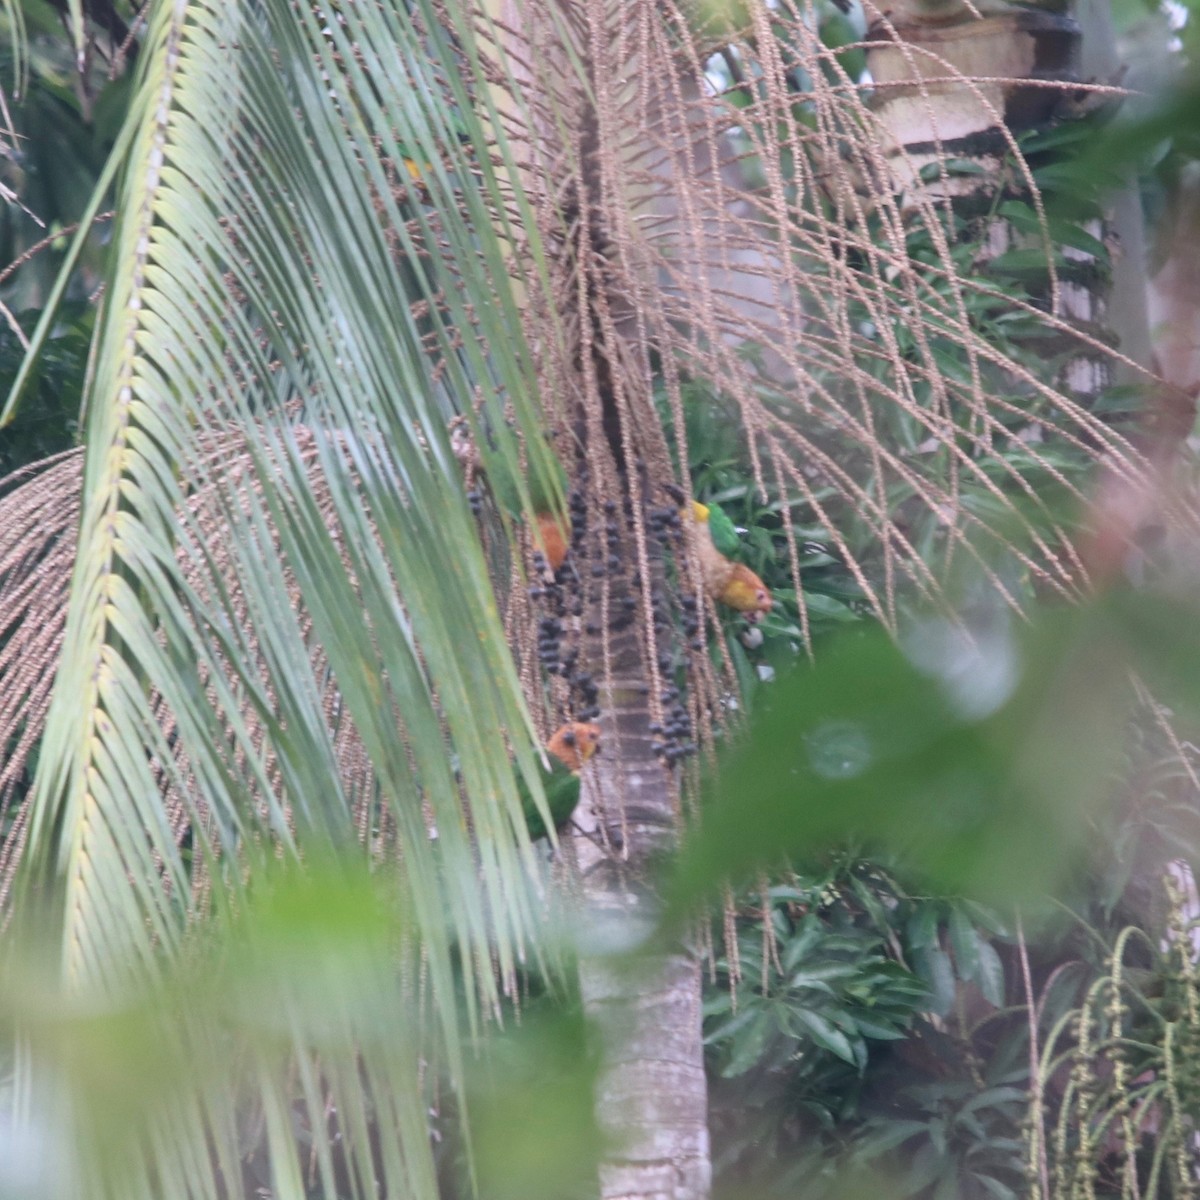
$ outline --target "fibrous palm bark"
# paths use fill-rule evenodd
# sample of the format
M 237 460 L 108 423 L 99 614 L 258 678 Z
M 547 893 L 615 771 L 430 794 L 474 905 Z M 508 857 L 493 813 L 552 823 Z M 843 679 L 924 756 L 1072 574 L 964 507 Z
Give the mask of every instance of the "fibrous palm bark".
M 654 746 L 647 669 L 635 638 L 617 636 L 612 644 L 602 696 L 612 756 L 597 772 L 596 800 L 603 824 L 598 842 L 582 836 L 573 839 L 583 908 L 579 966 L 583 1004 L 599 1035 L 602 1059 L 595 1092 L 598 1125 L 613 1147 L 600 1168 L 600 1193 L 605 1199 L 667 1197 L 690 1200 L 708 1195 L 710 1168 L 700 1006 L 700 958 L 695 948 L 681 942 L 672 949 L 636 952 L 637 941 L 652 934 L 657 913 L 655 878 L 675 846 L 679 832 L 678 791 Z

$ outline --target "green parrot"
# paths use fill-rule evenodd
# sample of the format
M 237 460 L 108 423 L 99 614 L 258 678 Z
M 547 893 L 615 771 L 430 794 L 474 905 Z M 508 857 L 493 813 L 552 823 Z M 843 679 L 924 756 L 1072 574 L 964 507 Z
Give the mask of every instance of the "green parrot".
M 417 150 L 402 142 L 400 146 L 401 159 L 411 180 L 418 188 L 423 198 L 427 198 L 427 177 L 433 173 L 433 164 Z M 473 144 L 468 133 L 460 127 L 457 121 L 452 121 L 452 129 L 455 139 L 468 157 L 473 153 Z
M 772 610 L 772 598 L 763 581 L 747 566 L 732 559 L 741 545 L 735 526 L 719 506 L 692 501 L 692 515 L 697 535 L 694 543 L 707 592 L 714 600 L 740 611 L 752 625 Z
M 555 829 L 561 829 L 570 819 L 580 799 L 581 789 L 580 769 L 598 751 L 600 732 L 598 725 L 580 722 L 567 722 L 553 735 L 545 747 L 551 762 L 551 768 L 540 767 L 541 781 Z M 530 838 L 535 841 L 549 835 L 542 815 L 524 782 L 518 777 L 518 788 Z
M 741 544 L 736 528 L 726 513 L 716 504 L 710 501 L 706 504 L 693 502 L 694 517 L 698 521 L 706 521 L 713 546 L 720 554 L 731 558 L 738 555 Z
M 556 572 L 562 565 L 568 554 L 572 532 L 570 518 L 559 506 L 568 489 L 567 474 L 548 441 L 539 437 L 536 446 L 529 445 L 529 468 L 524 478 L 535 517 L 538 547 L 543 553 L 551 573 Z M 494 431 L 488 438 L 488 463 L 478 447 L 464 418 L 458 417 L 451 422 L 452 449 L 467 470 L 485 477 L 497 504 L 516 521 L 523 520 L 524 512 L 517 483 L 509 468 L 518 461 L 516 443 L 511 430 Z

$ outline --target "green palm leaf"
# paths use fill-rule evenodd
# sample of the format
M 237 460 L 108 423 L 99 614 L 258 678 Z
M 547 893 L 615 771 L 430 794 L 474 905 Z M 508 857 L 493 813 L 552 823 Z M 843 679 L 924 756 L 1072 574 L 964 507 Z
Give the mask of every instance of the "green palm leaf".
M 468 1027 L 527 953 L 539 913 L 525 880 L 532 860 L 508 743 L 530 724 L 446 428 L 451 395 L 474 395 L 490 431 L 539 427 L 535 389 L 487 196 L 493 177 L 464 192 L 441 165 L 447 155 L 464 159 L 455 181 L 471 177 L 457 131 L 484 146 L 478 115 L 438 81 L 459 77 L 452 43 L 419 34 L 404 14 L 371 7 L 348 29 L 282 1 L 260 5 L 176 2 L 158 5 L 145 43 L 89 410 L 80 522 L 66 633 L 28 817 L 25 894 L 51 883 L 61 896 L 61 968 L 71 987 L 89 989 L 150 972 L 178 945 L 189 920 L 243 885 L 246 855 L 261 837 L 291 849 L 356 843 L 362 823 L 385 825 L 402 849 L 413 923 L 423 949 L 443 1053 L 460 1076 L 458 964 L 465 970 Z M 413 146 L 434 166 L 426 182 L 434 206 L 405 206 L 388 171 Z M 483 440 L 491 471 L 519 475 L 513 436 Z M 402 273 L 387 231 L 400 231 L 399 257 L 416 261 L 415 240 L 444 250 L 423 272 Z M 292 1160 L 283 1112 L 266 1114 L 281 1165 Z M 420 1105 L 406 1115 L 405 1138 L 425 1137 Z M 533 438 L 531 472 L 553 470 L 553 461 Z M 424 280 L 433 302 L 414 315 L 413 280 Z M 191 855 L 180 852 L 179 821 L 191 827 Z M 531 784 L 537 772 L 528 747 L 518 757 Z

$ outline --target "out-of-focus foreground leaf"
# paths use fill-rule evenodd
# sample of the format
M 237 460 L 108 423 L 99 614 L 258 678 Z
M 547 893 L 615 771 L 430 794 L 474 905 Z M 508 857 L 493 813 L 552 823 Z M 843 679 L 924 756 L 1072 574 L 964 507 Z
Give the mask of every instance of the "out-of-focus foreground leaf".
M 14 1063 L 13 1087 L 0 1097 L 0 1198 L 30 1200 L 52 1196 L 107 1197 L 270 1194 L 277 1197 L 437 1194 L 435 1175 L 447 1171 L 433 1134 L 440 1077 L 418 956 L 404 951 L 414 945 L 411 903 L 401 876 L 330 861 L 304 867 L 263 864 L 242 911 L 208 924 L 154 985 L 142 980 L 119 996 L 96 987 L 68 991 L 55 974 L 53 956 L 37 955 L 35 936 L 11 941 L 0 985 L 0 1058 Z M 526 1015 L 519 1030 L 482 1039 L 467 1066 L 465 1090 L 454 1111 L 477 1134 L 479 1182 L 488 1196 L 557 1196 L 594 1174 L 596 1151 L 585 1028 L 576 1011 L 547 1003 Z M 455 1170 L 464 1187 L 473 1167 L 464 1145 Z
M 1200 652 L 1191 610 L 1153 597 L 1114 593 L 1077 610 L 1046 613 L 1025 630 L 1003 626 L 971 631 L 940 620 L 919 624 L 896 644 L 881 632 L 849 633 L 815 663 L 780 679 L 747 736 L 729 749 L 709 786 L 704 821 L 685 847 L 673 886 L 674 903 L 685 907 L 725 878 L 736 880 L 849 839 L 895 852 L 932 887 L 1008 903 L 1054 889 L 1079 864 L 1079 853 L 1112 794 L 1134 700 L 1133 676 L 1144 679 L 1161 702 L 1194 710 L 1200 702 Z
M 491 1039 L 486 1060 L 477 1066 L 467 1093 L 472 1142 L 476 1160 L 480 1194 L 494 1200 L 525 1200 L 529 1197 L 586 1196 L 592 1190 L 603 1145 L 593 1112 L 593 1089 L 598 1061 L 598 1044 L 577 1007 L 544 1005 L 523 1016 L 520 1027 Z

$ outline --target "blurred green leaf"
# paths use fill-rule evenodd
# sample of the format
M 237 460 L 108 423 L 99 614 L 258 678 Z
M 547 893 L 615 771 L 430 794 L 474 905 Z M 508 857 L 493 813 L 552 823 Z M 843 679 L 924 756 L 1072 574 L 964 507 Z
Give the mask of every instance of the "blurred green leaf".
M 796 1019 L 808 1030 L 816 1044 L 829 1051 L 847 1062 L 854 1063 L 856 1059 L 848 1039 L 825 1018 L 818 1013 L 798 1009 L 795 1013 Z
M 475 1153 L 479 1194 L 495 1200 L 528 1200 L 540 1196 L 548 1200 L 587 1195 L 594 1184 L 598 1160 L 605 1149 L 592 1113 L 597 1043 L 576 1007 L 553 1009 L 547 1006 L 523 1016 L 520 1027 L 488 1040 L 482 1061 L 475 1066 L 467 1093 L 469 1126 Z
M 977 967 L 976 978 L 984 997 L 992 1004 L 1000 1008 L 1004 1003 L 1004 971 L 1002 962 L 995 948 L 976 933 L 975 938 L 978 963 Z
M 956 907 L 951 910 L 949 921 L 949 931 L 957 969 L 962 978 L 972 980 L 977 978 L 980 965 L 977 940 L 974 928 L 967 919 L 965 913 Z
M 848 635 L 828 647 L 818 662 L 776 682 L 748 737 L 729 750 L 707 790 L 706 820 L 684 847 L 673 888 L 675 905 L 685 907 L 723 878 L 741 879 L 753 870 L 811 856 L 847 838 L 893 852 L 937 889 L 1013 904 L 1054 887 L 1069 875 L 1104 795 L 1124 739 L 1131 649 L 1123 635 L 1124 607 L 1103 601 L 1079 611 L 1047 614 L 1027 633 L 990 640 L 980 659 L 950 626 L 926 625 L 915 630 L 908 654 L 877 631 Z M 922 639 L 942 644 L 934 654 Z
M 139 981 L 118 989 L 62 980 L 42 938 L 30 943 L 10 935 L 0 993 L 0 1057 L 9 1058 L 19 1044 L 17 1084 L 26 1098 L 22 1109 L 3 1109 L 18 1154 L 49 1132 L 64 1143 L 57 1166 L 70 1182 L 49 1194 L 101 1196 L 227 1194 L 230 1181 L 241 1187 L 241 1161 L 249 1172 L 264 1139 L 271 1142 L 274 1178 L 317 1173 L 333 1193 L 336 1178 L 375 1175 L 395 1189 L 418 1180 L 427 1195 L 432 1174 L 424 1089 L 418 1066 L 419 1022 L 402 1018 L 413 995 L 398 950 L 412 934 L 398 877 L 369 873 L 364 863 L 329 859 L 306 866 L 265 861 L 239 909 L 197 923 L 185 953 L 172 958 L 161 951 Z M 407 1147 L 405 1168 L 374 1162 L 366 1127 L 382 1118 L 395 1105 L 387 1141 Z M 359 1120 L 353 1139 L 341 1134 Z

